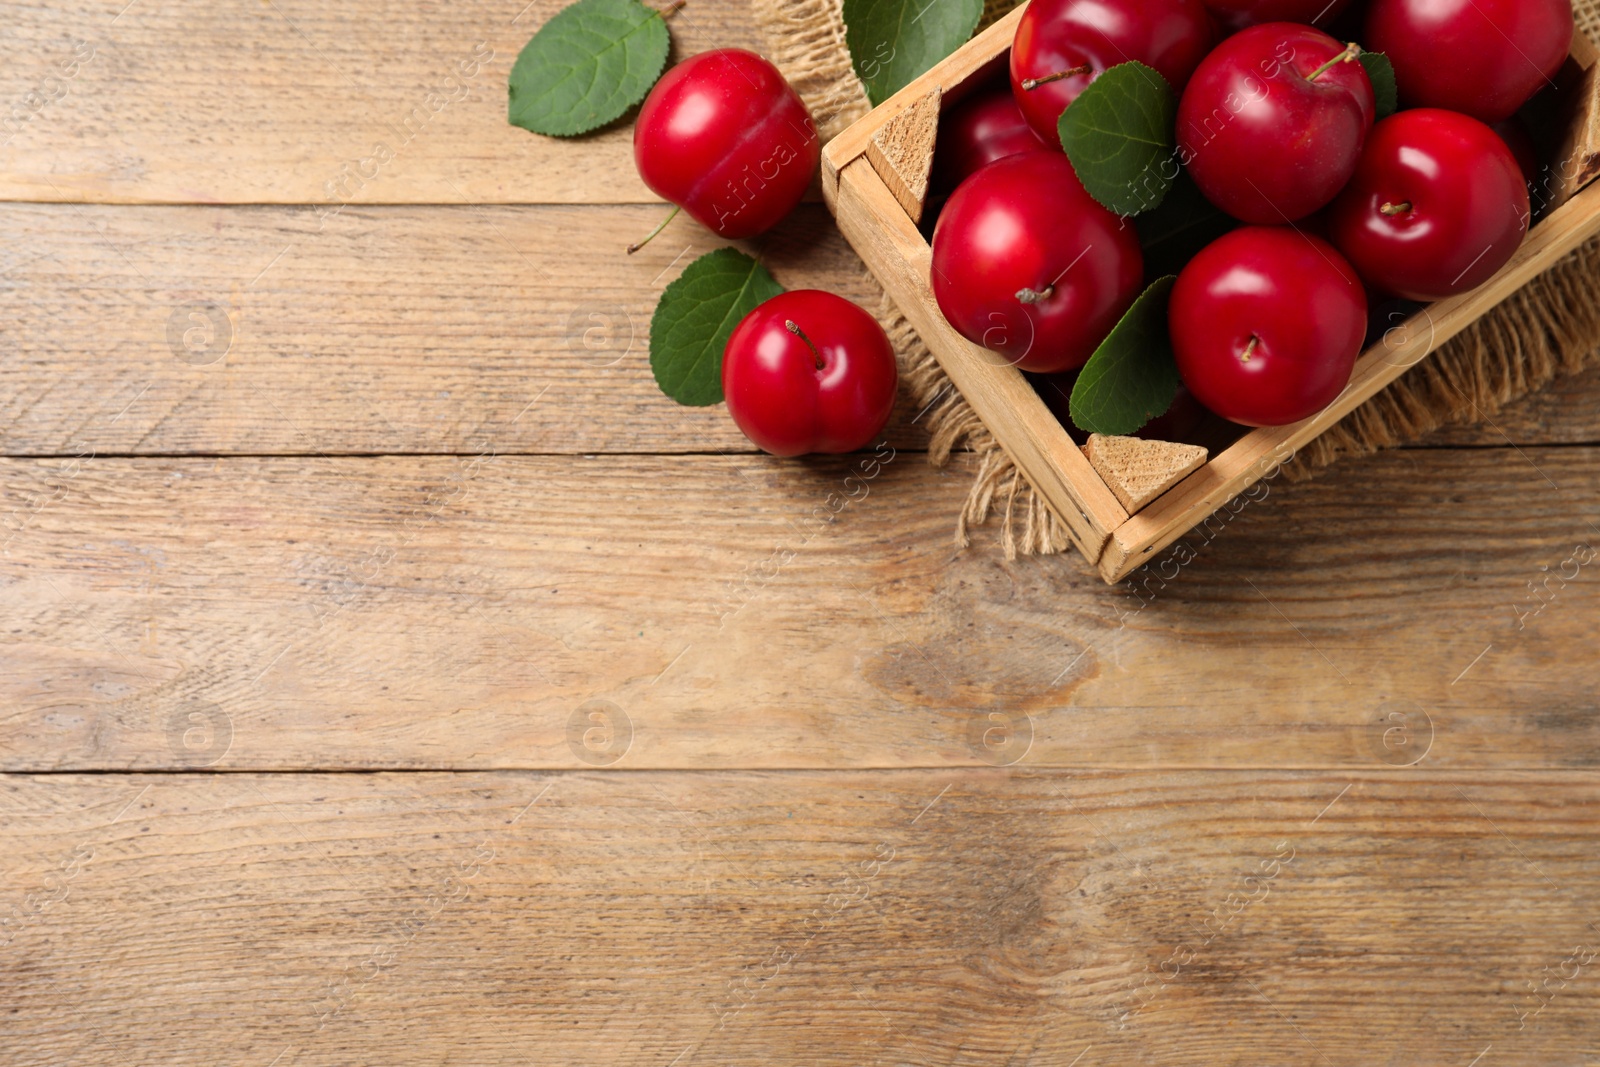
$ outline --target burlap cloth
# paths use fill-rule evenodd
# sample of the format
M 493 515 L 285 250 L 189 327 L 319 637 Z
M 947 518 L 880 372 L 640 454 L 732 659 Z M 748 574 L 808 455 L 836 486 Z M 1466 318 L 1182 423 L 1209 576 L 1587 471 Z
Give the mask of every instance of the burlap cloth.
M 1301 450 L 1298 461 L 1284 468 L 1285 478 L 1306 479 L 1343 456 L 1361 455 L 1411 442 L 1445 425 L 1490 420 L 1506 403 L 1600 362 L 1600 311 L 1594 290 L 1600 277 L 1600 237 L 1577 250 Z M 877 312 L 899 352 L 903 377 L 931 435 L 930 462 L 941 467 L 958 447 L 976 453 L 981 459 L 966 502 L 956 521 L 956 541 L 968 545 L 968 530 L 998 513 L 1004 554 L 1055 554 L 1072 547 L 1066 530 L 957 391 L 894 304 L 885 296 Z M 767 42 L 768 53 L 810 105 L 825 142 L 870 110 L 869 102 L 849 60 L 840 0 L 751 0 L 754 13 Z M 1574 0 L 1579 25 L 1592 40 L 1600 40 L 1600 0 Z M 1011 9 L 1017 0 L 987 0 L 986 24 Z

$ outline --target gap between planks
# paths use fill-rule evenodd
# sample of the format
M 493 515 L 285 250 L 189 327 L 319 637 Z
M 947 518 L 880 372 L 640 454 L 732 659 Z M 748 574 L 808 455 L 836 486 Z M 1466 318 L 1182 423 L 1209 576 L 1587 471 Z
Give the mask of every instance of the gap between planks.
M 1495 776 L 1600 777 L 1600 768 L 1563 765 L 1497 765 L 1490 770 L 1462 765 L 1425 770 L 1426 761 L 1387 772 L 1337 763 L 1218 764 L 1175 761 L 1158 763 L 1064 763 L 997 767 L 985 764 L 924 764 L 809 766 L 728 765 L 715 767 L 647 766 L 628 768 L 593 766 L 558 768 L 543 766 L 466 766 L 223 768 L 73 768 L 14 770 L 0 765 L 0 778 L 180 778 L 251 777 L 276 778 L 319 776 L 370 777 L 401 775 L 564 776 L 680 776 L 709 777 L 743 775 L 779 776 L 959 774 L 1022 780 L 1041 777 L 1074 776 L 1110 777 L 1153 773 L 1234 775 L 1255 773 L 1317 775 L 1359 782 L 1409 782 L 1415 784 L 1491 774 Z
M 0 451 L 0 458 L 24 461 L 117 460 L 183 461 L 188 460 L 267 460 L 316 458 L 346 460 L 424 459 L 471 459 L 483 454 L 479 451 L 403 451 L 357 452 L 323 449 L 294 452 L 174 451 L 145 452 L 97 451 L 89 455 L 67 452 Z M 491 453 L 498 458 L 549 459 L 593 457 L 604 459 L 647 458 L 667 460 L 720 458 L 762 460 L 767 454 L 755 448 L 732 450 L 662 451 L 648 450 L 620 451 L 532 451 L 508 450 Z M 1547 451 L 1600 448 L 1600 437 L 1561 441 L 1534 441 L 1455 443 L 1410 442 L 1384 452 L 1490 452 L 1512 450 L 1534 450 Z M 899 455 L 926 456 L 930 450 L 925 445 L 920 447 L 899 446 Z M 1371 457 L 1347 457 L 1328 470 L 1335 470 Z M 847 459 L 853 456 L 871 456 L 868 451 L 823 458 Z

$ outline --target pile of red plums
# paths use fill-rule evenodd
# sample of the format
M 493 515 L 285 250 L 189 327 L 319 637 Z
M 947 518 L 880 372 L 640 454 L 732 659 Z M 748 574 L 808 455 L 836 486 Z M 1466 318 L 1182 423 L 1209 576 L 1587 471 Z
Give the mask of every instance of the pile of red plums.
M 950 192 L 934 229 L 932 287 L 944 315 L 961 334 L 1026 371 L 1055 376 L 1082 368 L 1150 281 L 1136 227 L 1087 193 L 1059 141 L 1060 116 L 1109 68 L 1137 60 L 1165 78 L 1178 99 L 1173 168 L 1232 221 L 1225 233 L 1187 260 L 1172 289 L 1167 317 L 1179 372 L 1193 399 L 1229 422 L 1276 427 L 1308 419 L 1333 403 L 1347 386 L 1369 330 L 1369 307 L 1396 300 L 1430 302 L 1473 290 L 1501 270 L 1522 243 L 1531 220 L 1528 164 L 1513 116 L 1556 76 L 1570 49 L 1575 26 L 1569 0 L 1034 0 L 1020 21 L 1010 57 L 1009 84 L 975 94 L 946 111 L 939 137 L 936 186 Z M 1361 58 L 1362 51 L 1385 54 L 1397 81 L 1400 111 L 1379 119 L 1379 94 Z

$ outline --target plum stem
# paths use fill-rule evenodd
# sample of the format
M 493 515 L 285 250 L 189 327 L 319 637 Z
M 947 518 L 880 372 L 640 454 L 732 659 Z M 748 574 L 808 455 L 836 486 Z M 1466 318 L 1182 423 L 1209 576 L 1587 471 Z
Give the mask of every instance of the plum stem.
M 1026 91 L 1031 91 L 1045 84 L 1068 78 L 1092 73 L 1093 69 L 1092 65 L 1086 63 L 1076 67 L 1041 77 L 1024 79 L 1021 83 L 1021 87 Z
M 687 5 L 688 0 L 674 0 L 668 7 L 657 12 L 664 21 Z
M 1381 214 L 1387 217 L 1392 218 L 1411 212 L 1414 206 L 1409 202 L 1404 202 L 1397 204 L 1389 202 L 1383 205 L 1380 209 Z
M 785 320 L 785 328 L 806 343 L 813 353 L 815 358 L 815 368 L 820 371 L 825 369 L 826 364 L 818 348 L 805 333 L 798 324 L 791 320 Z
M 1041 291 L 1025 288 L 1016 293 L 1016 298 L 1021 302 L 1029 305 L 1042 303 L 1052 297 L 1055 292 L 1054 283 L 1047 286 Z
M 1245 363 L 1249 363 L 1261 344 L 1260 339 L 1257 335 L 1252 335 L 1246 349 L 1241 357 L 1241 361 Z
M 1323 74 L 1337 65 L 1358 60 L 1363 53 L 1359 44 L 1351 42 L 1343 52 L 1328 61 L 1307 77 L 1307 81 L 1315 81 Z
M 666 228 L 682 209 L 677 206 L 668 215 L 647 237 L 635 244 L 628 246 L 627 255 L 633 255 L 643 248 Z

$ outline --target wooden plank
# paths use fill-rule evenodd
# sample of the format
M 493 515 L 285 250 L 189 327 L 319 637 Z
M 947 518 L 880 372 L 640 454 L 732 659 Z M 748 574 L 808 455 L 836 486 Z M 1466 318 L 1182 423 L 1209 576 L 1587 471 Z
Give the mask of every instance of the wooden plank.
M 1307 485 L 1270 484 L 1214 517 L 1136 584 L 1107 588 L 1074 557 L 1005 563 L 986 534 L 971 553 L 952 549 L 950 523 L 975 468 L 970 458 L 941 474 L 910 454 L 788 464 L 751 457 L 102 459 L 0 462 L 0 614 L 9 621 L 0 659 L 0 767 L 15 770 L 167 768 L 616 768 L 1032 766 L 1376 766 L 1422 759 L 1439 768 L 1588 767 L 1600 757 L 1594 629 L 1600 578 L 1585 549 L 1599 546 L 1600 450 L 1413 450 L 1354 464 Z
M 620 250 L 657 221 L 654 208 L 381 208 L 348 211 L 322 225 L 313 211 L 284 208 L 202 208 L 5 205 L 0 217 L 0 449 L 13 455 L 476 452 L 491 433 L 503 451 L 558 453 L 751 451 L 722 408 L 685 409 L 661 396 L 648 368 L 648 327 L 659 292 L 695 256 L 721 244 L 686 223 L 631 259 Z M 863 267 L 820 207 L 812 206 L 761 242 L 750 245 L 788 286 L 825 288 L 876 308 Z M 1600 442 L 1600 376 L 1565 384 L 1494 419 L 1516 444 Z M 889 435 L 896 448 L 924 448 L 918 405 L 907 395 Z M 1506 443 L 1488 427 L 1453 443 Z
M 350 210 L 321 224 L 314 209 L 9 205 L 0 212 L 0 445 L 9 454 L 447 452 L 476 453 L 491 436 L 502 451 L 563 453 L 753 451 L 722 408 L 684 409 L 661 394 L 649 369 L 648 330 L 661 291 L 698 255 L 725 244 L 695 225 L 679 222 L 634 258 L 623 249 L 658 221 L 655 208 L 398 208 Z M 790 287 L 824 287 L 876 309 L 881 297 L 820 206 L 812 206 L 750 248 Z M 927 436 L 910 425 L 919 408 L 906 396 L 891 439 L 920 448 Z
M 0 11 L 5 62 L 0 64 L 0 199 L 188 203 L 609 203 L 655 201 L 635 175 L 628 121 L 586 139 L 555 140 L 512 127 L 506 119 L 506 78 L 521 47 L 568 0 L 469 0 L 448 4 L 393 5 L 363 0 L 330 5 L 304 0 L 271 0 L 238 8 L 195 0 L 129 4 L 67 0 L 47 5 L 8 2 Z M 725 46 L 763 47 L 744 0 L 694 0 L 671 19 L 675 58 Z
M 0 1053 L 12 1067 L 99 1065 L 132 1050 L 166 1065 L 551 1064 L 1050 1064 L 1469 1063 L 1487 1049 L 1500 1065 L 1580 1064 L 1594 1057 L 1600 783 L 1593 773 L 1385 775 L 1279 771 L 1010 775 L 991 770 L 904 773 L 9 777 L 0 781 L 6 1019 Z
M 931 288 L 932 250 L 867 160 L 858 160 L 841 171 L 834 209 L 841 229 L 923 340 L 940 357 L 940 365 L 996 439 L 1004 441 L 1009 455 L 1060 517 L 1086 558 L 1097 559 L 1113 531 L 1126 524 L 1128 514 L 1026 379 L 1001 356 L 973 344 L 955 330 L 940 311 Z

